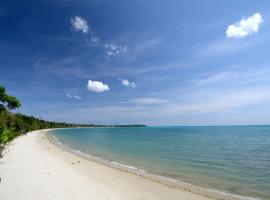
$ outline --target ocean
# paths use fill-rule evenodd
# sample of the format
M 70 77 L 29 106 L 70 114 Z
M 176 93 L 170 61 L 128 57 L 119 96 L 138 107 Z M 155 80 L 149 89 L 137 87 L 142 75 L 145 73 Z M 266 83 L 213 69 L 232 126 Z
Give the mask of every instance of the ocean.
M 265 200 L 270 199 L 270 126 L 213 126 L 211 127 L 201 126 L 187 127 L 156 127 L 124 128 L 82 128 L 60 129 L 52 130 L 49 134 L 57 140 L 62 146 L 75 152 L 79 152 L 101 160 L 105 163 L 119 164 L 121 167 L 148 173 L 171 180 L 179 181 L 181 183 L 186 183 L 205 188 L 207 192 L 214 191 L 223 194 L 230 194 L 241 199 L 261 199 Z

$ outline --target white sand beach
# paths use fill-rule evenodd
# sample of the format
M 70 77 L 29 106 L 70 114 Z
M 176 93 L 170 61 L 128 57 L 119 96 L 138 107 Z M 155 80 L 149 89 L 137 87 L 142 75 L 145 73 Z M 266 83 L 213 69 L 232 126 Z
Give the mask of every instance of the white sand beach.
M 196 194 L 187 191 L 169 187 L 162 184 L 134 174 L 122 171 L 91 161 L 82 158 L 71 153 L 65 151 L 51 143 L 45 135 L 46 130 L 29 133 L 16 139 L 8 145 L 4 152 L 4 156 L 0 161 L 0 175 L 1 179 L 0 188 L 0 200 L 67 200 L 71 199 L 78 200 L 164 200 L 209 200 L 210 198 Z

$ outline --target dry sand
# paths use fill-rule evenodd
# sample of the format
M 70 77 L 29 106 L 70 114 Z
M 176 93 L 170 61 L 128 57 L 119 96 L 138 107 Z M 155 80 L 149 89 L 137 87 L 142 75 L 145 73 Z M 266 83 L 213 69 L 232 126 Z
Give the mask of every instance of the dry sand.
M 210 198 L 183 190 L 169 187 L 162 184 L 134 174 L 122 171 L 91 161 L 82 158 L 66 151 L 52 144 L 45 135 L 46 130 L 29 133 L 16 139 L 8 145 L 4 153 L 4 158 L 0 160 L 0 175 L 1 179 L 0 188 L 0 200 L 68 200 L 72 199 L 77 200 L 167 200 L 210 200 Z

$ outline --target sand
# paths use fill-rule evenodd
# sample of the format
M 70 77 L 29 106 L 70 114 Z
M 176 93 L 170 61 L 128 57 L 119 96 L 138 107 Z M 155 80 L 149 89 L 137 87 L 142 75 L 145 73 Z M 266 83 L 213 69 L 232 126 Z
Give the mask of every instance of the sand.
M 51 143 L 46 136 L 46 130 L 27 133 L 29 134 L 17 138 L 7 146 L 4 152 L 4 156 L 0 161 L 0 175 L 1 179 L 0 188 L 0 200 L 68 200 L 72 199 L 77 200 L 167 200 L 210 200 L 210 198 L 184 190 L 169 187 L 155 181 L 127 172 L 121 171 L 93 161 L 87 160 L 69 152 L 65 151 Z

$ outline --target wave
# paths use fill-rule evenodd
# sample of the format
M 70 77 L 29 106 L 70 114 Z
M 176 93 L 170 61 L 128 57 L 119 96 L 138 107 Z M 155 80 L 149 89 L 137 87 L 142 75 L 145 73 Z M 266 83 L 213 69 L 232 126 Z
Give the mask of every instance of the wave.
M 187 191 L 192 193 L 201 195 L 218 200 L 261 200 L 263 199 L 252 197 L 248 197 L 230 193 L 209 188 L 205 188 L 200 186 L 188 183 L 178 180 L 164 176 L 159 175 L 157 174 L 153 174 L 143 169 L 140 169 L 136 167 L 124 164 L 114 161 L 102 158 L 102 157 L 95 156 L 88 153 L 85 153 L 77 149 L 74 149 L 67 144 L 63 144 L 57 137 L 51 134 L 45 133 L 50 142 L 54 144 L 62 149 L 66 151 L 74 154 L 82 158 L 102 164 L 110 167 L 116 169 L 137 175 L 152 180 L 152 181 L 160 183 L 169 187 Z

